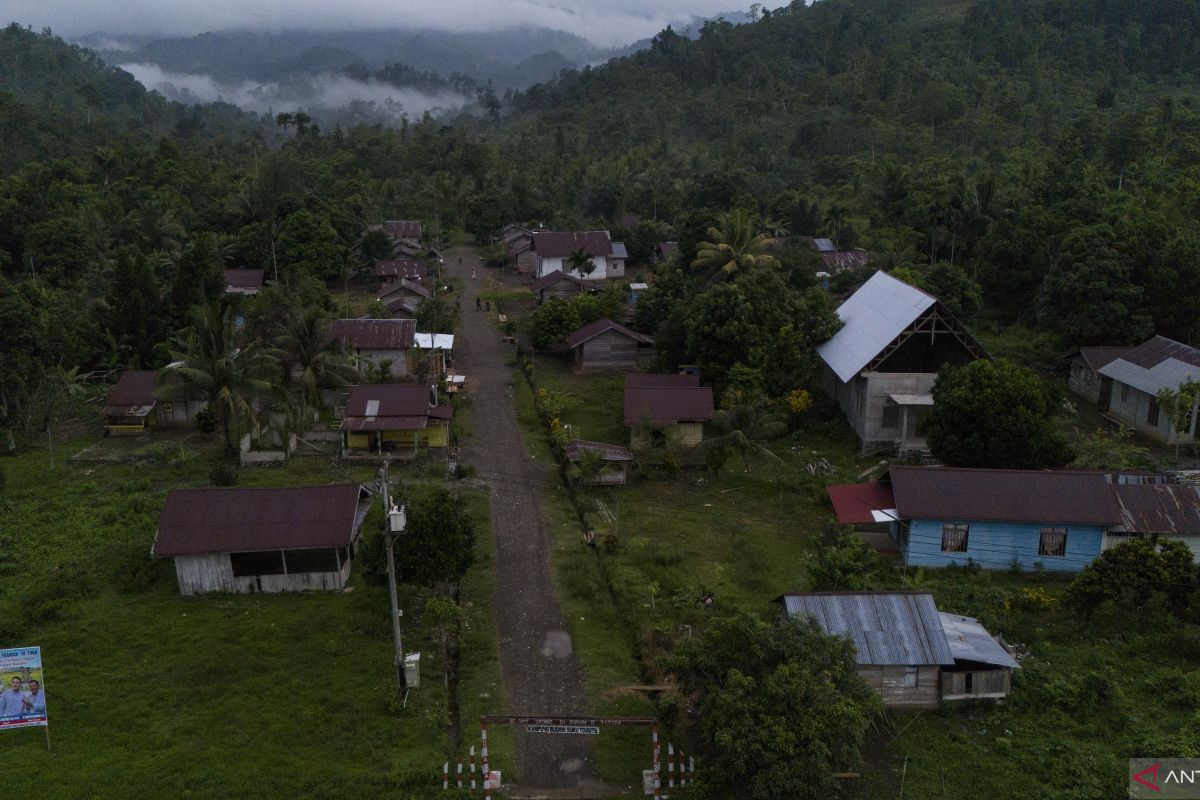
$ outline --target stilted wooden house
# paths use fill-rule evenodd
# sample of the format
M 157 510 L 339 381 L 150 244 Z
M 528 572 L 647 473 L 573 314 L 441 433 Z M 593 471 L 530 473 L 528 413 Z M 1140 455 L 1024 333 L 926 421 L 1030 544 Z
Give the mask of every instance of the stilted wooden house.
M 352 563 L 357 554 L 361 526 L 369 506 L 369 493 L 359 484 L 347 484 L 284 488 L 174 489 L 169 493 L 162 511 L 151 555 L 174 559 L 180 594 L 281 592 L 342 589 L 349 577 Z
M 637 369 L 642 358 L 653 346 L 653 339 L 607 319 L 599 319 L 572 333 L 566 340 L 566 345 L 574 351 L 577 371 L 628 371 Z

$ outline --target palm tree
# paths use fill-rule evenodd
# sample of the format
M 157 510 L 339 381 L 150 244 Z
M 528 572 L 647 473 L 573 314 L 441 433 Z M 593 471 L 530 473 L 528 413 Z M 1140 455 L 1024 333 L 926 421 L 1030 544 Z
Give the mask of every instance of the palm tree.
M 741 208 L 718 216 L 716 226 L 708 228 L 709 241 L 699 243 L 697 255 L 692 264 L 693 268 L 712 273 L 708 284 L 757 268 L 778 266 L 778 260 L 768 252 L 772 239 L 767 233 L 758 231 L 755 219 L 750 213 Z
M 595 264 L 589 254 L 584 249 L 577 249 L 572 252 L 566 257 L 566 261 L 572 272 L 577 271 L 583 276 L 584 280 L 595 270 Z
M 834 241 L 835 249 L 840 250 L 840 245 L 839 241 L 841 232 L 847 223 L 849 218 L 849 210 L 845 207 L 835 202 L 829 206 L 825 213 L 825 223 L 826 227 Z
M 737 450 L 742 458 L 746 471 L 750 472 L 750 457 L 753 456 L 780 464 L 784 462 L 762 443 L 783 435 L 787 429 L 786 421 L 782 414 L 768 410 L 761 400 L 741 402 L 731 408 L 719 410 L 714 417 L 712 424 L 719 434 L 702 442 L 700 446 L 701 451 Z
M 272 394 L 276 383 L 269 378 L 278 373 L 279 363 L 275 355 L 254 343 L 239 350 L 235 345 L 235 330 L 232 311 L 229 307 L 208 305 L 199 309 L 192 327 L 175 340 L 171 355 L 174 363 L 159 374 L 156 396 L 166 399 L 191 399 L 204 401 L 219 416 L 227 450 L 231 453 L 235 452 L 233 432 L 243 419 L 255 420 L 254 400 Z
M 275 355 L 285 361 L 285 374 L 299 391 L 303 424 L 309 425 L 308 404 L 319 405 L 321 388 L 345 386 L 359 379 L 359 374 L 349 357 L 345 354 L 341 342 L 329 337 L 329 321 L 319 308 L 309 308 L 294 316 L 289 322 L 286 332 L 275 339 L 275 344 L 278 351 Z

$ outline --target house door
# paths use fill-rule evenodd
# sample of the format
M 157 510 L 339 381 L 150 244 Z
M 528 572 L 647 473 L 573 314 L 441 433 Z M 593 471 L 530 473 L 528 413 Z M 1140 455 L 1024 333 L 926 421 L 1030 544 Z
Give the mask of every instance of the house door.
M 1113 382 L 1111 378 L 1105 377 L 1101 377 L 1099 392 L 1097 402 L 1101 410 L 1108 410 L 1111 399 Z

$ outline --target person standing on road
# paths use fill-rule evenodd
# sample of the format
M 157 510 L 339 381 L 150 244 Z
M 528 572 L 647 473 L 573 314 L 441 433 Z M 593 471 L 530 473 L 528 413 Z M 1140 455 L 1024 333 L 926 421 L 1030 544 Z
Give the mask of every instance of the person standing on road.
M 482 303 L 480 297 L 477 296 L 475 299 L 476 310 L 481 312 L 482 308 Z

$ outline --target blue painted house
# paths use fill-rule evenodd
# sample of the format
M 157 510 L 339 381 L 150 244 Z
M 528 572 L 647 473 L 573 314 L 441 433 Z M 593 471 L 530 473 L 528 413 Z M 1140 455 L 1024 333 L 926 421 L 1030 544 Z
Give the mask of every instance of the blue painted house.
M 1025 568 L 1078 573 L 1107 547 L 1130 536 L 1110 476 L 1102 472 L 1003 470 L 892 466 L 877 483 L 827 487 L 840 522 L 886 524 L 906 565 L 940 567 L 971 562 L 985 568 L 1006 569 L 1016 563 Z

